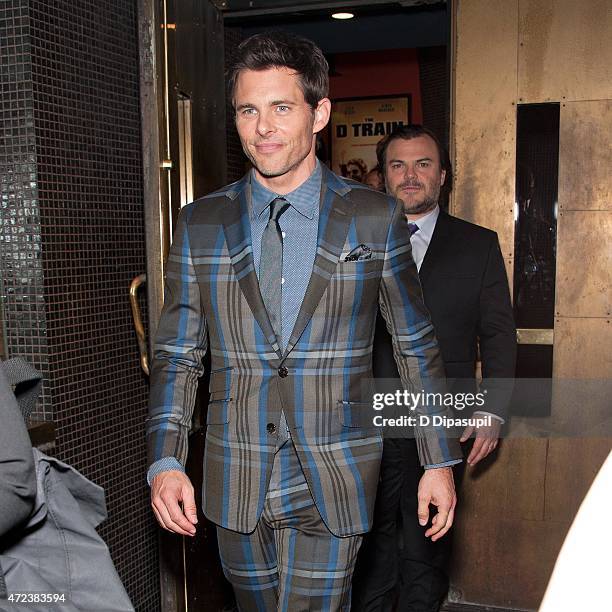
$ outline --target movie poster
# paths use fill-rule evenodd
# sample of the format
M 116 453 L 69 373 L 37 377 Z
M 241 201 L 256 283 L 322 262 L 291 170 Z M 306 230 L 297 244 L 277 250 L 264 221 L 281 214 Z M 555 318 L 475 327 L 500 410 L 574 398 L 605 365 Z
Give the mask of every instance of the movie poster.
M 331 154 L 332 170 L 341 175 L 363 182 L 366 174 L 377 165 L 376 152 L 376 144 L 387 134 L 397 127 L 411 123 L 411 96 L 407 94 L 390 97 L 365 98 L 334 101 L 332 106 L 331 129 Z

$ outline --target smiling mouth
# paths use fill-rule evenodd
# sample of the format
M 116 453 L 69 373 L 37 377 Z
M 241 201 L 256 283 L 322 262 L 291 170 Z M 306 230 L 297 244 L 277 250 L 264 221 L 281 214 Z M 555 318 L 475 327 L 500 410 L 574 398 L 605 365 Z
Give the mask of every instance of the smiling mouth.
M 254 146 L 257 151 L 261 153 L 269 153 L 277 151 L 282 148 L 282 143 L 261 143 L 259 144 L 255 144 Z

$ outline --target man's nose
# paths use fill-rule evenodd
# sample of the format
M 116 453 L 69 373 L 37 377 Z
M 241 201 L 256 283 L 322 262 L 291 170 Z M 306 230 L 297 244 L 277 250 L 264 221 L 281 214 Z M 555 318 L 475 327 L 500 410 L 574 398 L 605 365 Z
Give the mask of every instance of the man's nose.
M 405 167 L 405 179 L 413 179 L 417 177 L 416 170 L 416 166 L 413 164 L 406 164 Z
M 275 131 L 275 127 L 273 122 L 273 118 L 267 113 L 260 113 L 258 117 L 257 124 L 257 131 L 260 136 L 265 136 Z

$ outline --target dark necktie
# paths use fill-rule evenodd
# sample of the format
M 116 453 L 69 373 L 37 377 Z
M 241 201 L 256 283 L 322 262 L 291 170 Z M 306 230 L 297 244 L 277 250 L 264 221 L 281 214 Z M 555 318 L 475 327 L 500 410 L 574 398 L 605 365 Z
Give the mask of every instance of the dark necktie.
M 408 225 L 410 236 L 414 235 L 419 229 L 418 225 L 416 223 L 412 222 L 408 222 Z
M 283 198 L 276 198 L 270 205 L 270 218 L 262 236 L 259 272 L 259 279 L 260 291 L 273 328 L 276 334 L 280 347 L 283 347 L 281 334 L 282 330 L 281 323 L 281 288 L 283 253 L 282 233 L 278 221 L 279 217 L 289 208 L 289 203 Z

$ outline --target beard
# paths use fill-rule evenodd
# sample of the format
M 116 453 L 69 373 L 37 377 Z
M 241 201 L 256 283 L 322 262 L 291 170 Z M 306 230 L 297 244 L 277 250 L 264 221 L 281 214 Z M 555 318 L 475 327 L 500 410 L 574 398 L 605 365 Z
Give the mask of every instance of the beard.
M 402 202 L 404 213 L 409 214 L 420 214 L 428 212 L 434 208 L 438 203 L 438 197 L 432 198 L 434 197 L 426 196 L 418 202 L 408 202 L 401 198 L 397 198 Z
M 401 183 L 397 188 L 398 198 L 402 203 L 405 214 L 422 214 L 434 209 L 437 204 L 438 204 L 440 192 L 440 187 L 433 186 L 429 192 L 426 189 L 421 199 L 412 201 L 402 198 L 401 192 L 404 187 L 413 187 L 417 186 L 425 189 L 424 184 L 412 182 L 410 183 Z

